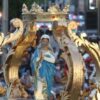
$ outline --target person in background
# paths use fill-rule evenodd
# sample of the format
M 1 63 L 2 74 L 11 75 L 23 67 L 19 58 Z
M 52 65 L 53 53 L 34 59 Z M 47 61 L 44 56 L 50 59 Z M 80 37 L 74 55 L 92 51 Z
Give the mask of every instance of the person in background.
M 95 96 L 97 92 L 98 84 L 95 79 L 94 80 L 93 78 L 89 80 L 90 88 L 90 92 L 88 98 L 90 100 L 92 100 Z
M 53 50 L 55 58 L 56 60 L 58 57 L 59 51 L 55 48 L 57 47 L 53 47 Z
M 28 65 L 27 63 L 27 59 L 24 55 L 24 57 L 22 57 L 22 59 L 19 71 L 19 77 L 21 77 L 24 73 Z
M 80 92 L 80 95 L 79 100 L 93 100 L 93 97 L 94 99 L 97 92 L 98 84 L 94 79 L 90 79 L 92 80 L 89 80 L 89 84 L 85 83 L 84 85 L 84 89 Z
M 94 63 L 92 58 L 89 56 L 85 59 L 86 68 L 85 66 L 85 78 L 86 80 L 90 80 L 95 79 L 96 75 L 96 67 Z
M 30 70 L 26 70 L 28 71 L 24 72 L 20 80 L 23 85 L 25 89 L 31 97 L 33 96 L 34 92 L 34 87 L 33 82 L 34 84 L 33 78 L 30 74 Z
M 56 63 L 56 67 L 54 79 L 54 83 L 51 91 L 55 99 L 56 100 L 56 96 L 60 94 L 60 91 L 64 90 L 64 87 L 62 81 L 62 75 L 63 77 L 62 73 L 61 68 L 62 70 L 61 66 L 61 62 L 58 60 Z

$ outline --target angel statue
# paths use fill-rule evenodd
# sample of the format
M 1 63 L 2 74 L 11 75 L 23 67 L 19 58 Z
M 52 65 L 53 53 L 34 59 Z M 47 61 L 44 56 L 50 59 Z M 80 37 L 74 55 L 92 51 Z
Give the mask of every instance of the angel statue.
M 18 40 L 19 40 L 23 33 L 24 28 L 23 27 L 23 23 L 20 19 L 16 18 L 15 18 L 11 20 L 10 23 L 16 30 L 12 33 L 9 33 L 9 35 L 5 36 L 4 33 L 0 33 L 0 54 L 2 54 L 3 53 L 1 49 L 3 48 L 1 47 L 3 47 L 7 44 L 11 43 L 12 47 L 16 45 Z
M 15 45 L 15 41 L 16 41 L 22 36 L 23 32 L 23 23 L 20 19 L 16 18 L 12 19 L 10 22 L 16 29 L 14 33 L 11 33 L 5 37 L 3 33 L 2 32 L 0 36 L 1 40 L 0 43 L 0 47 L 2 47 L 9 43 L 13 42 L 13 45 Z

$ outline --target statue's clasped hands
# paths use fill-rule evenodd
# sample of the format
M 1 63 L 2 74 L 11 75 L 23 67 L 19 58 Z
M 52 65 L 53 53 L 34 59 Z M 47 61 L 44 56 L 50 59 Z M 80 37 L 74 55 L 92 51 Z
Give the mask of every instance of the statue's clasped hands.
M 40 56 L 40 60 L 41 62 L 44 58 L 44 56 L 42 52 L 41 52 Z

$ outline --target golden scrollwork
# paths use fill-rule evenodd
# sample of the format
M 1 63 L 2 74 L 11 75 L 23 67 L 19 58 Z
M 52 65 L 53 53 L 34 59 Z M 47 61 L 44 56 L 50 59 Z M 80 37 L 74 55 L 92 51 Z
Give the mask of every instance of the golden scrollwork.
M 81 35 L 80 37 L 75 34 L 77 33 L 72 32 L 72 29 L 76 29 L 78 27 L 78 23 L 74 21 L 71 21 L 68 25 L 68 35 L 72 41 L 76 44 L 77 47 L 82 47 L 85 51 L 89 53 L 93 60 L 96 65 L 96 70 L 97 68 L 96 73 L 96 79 L 98 83 L 100 80 L 100 49 L 99 44 L 92 42 L 90 42 L 83 37 L 85 36 Z M 93 99 L 96 100 L 96 97 Z M 87 95 L 87 92 L 86 93 Z M 100 95 L 100 92 L 99 93 Z
M 92 43 L 87 40 L 81 35 L 80 37 L 75 34 L 77 33 L 72 32 L 72 29 L 74 29 L 78 27 L 78 23 L 74 21 L 73 21 L 69 23 L 68 28 L 68 34 L 72 41 L 75 41 L 73 42 L 77 45 L 75 46 L 80 46 L 84 48 L 91 56 L 94 60 L 96 64 L 98 67 L 99 69 L 100 67 L 100 48 L 98 44 L 97 43 L 93 43 L 92 41 Z
M 4 59 L 5 63 L 4 61 L 3 69 L 5 80 L 8 86 L 11 84 L 16 83 L 16 82 L 14 81 L 19 79 L 18 73 L 19 71 L 19 67 L 21 64 L 21 60 L 23 56 L 24 51 L 30 46 L 30 45 L 35 46 L 36 42 L 36 36 L 33 31 L 33 34 L 32 32 L 28 34 L 25 36 L 23 34 L 24 29 L 23 27 L 23 23 L 20 19 L 16 18 L 12 20 L 11 21 L 11 22 L 16 29 L 15 34 L 13 33 L 11 33 L 9 37 L 4 37 L 3 38 L 2 33 L 0 37 L 2 38 L 1 44 L 0 46 L 2 47 L 7 44 L 10 43 L 14 42 L 12 41 L 16 41 L 16 42 L 13 46 L 9 51 L 7 55 L 6 54 L 6 59 Z M 10 87 L 9 86 L 7 90 L 9 90 Z M 4 93 L 1 91 L 0 91 L 0 93 Z M 2 90 L 4 89 L 0 89 Z
M 82 57 L 79 52 L 78 49 L 74 43 L 68 36 L 67 34 L 66 36 L 66 30 L 67 28 L 63 26 L 59 26 L 55 28 L 54 29 L 54 36 L 60 46 L 60 49 L 61 47 L 64 51 L 65 52 L 61 55 L 65 60 L 68 66 L 69 71 L 68 76 L 68 80 L 67 80 L 65 85 L 65 89 L 61 95 L 61 98 L 66 98 L 65 100 L 74 100 L 78 100 L 78 97 L 80 89 L 83 83 L 83 79 L 84 75 L 83 71 L 84 63 L 82 59 Z M 69 95 L 70 94 L 70 96 L 71 95 L 70 99 L 65 97 L 67 96 L 69 97 Z M 65 48 L 67 48 L 66 52 L 65 49 Z M 77 54 L 77 58 L 76 60 L 76 56 Z M 67 94 L 65 93 L 70 92 Z

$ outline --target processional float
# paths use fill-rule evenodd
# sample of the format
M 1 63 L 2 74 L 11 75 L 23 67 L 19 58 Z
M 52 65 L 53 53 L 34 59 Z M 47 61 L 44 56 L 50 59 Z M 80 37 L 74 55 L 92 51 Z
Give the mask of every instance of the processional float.
M 37 32 L 35 25 L 36 22 L 51 22 L 52 24 L 53 30 L 52 28 L 54 38 L 57 42 L 59 44 L 60 48 L 64 50 L 66 47 L 66 50 L 62 53 L 61 57 L 65 60 L 68 66 L 69 71 L 67 80 L 63 80 L 65 85 L 64 84 L 65 88 L 63 91 L 61 91 L 59 100 L 78 100 L 79 94 L 80 94 L 80 90 L 83 84 L 84 78 L 84 74 L 83 69 L 85 65 L 82 56 L 79 51 L 79 47 L 81 47 L 90 54 L 93 59 L 95 62 L 97 70 L 96 77 L 97 80 L 100 80 L 100 48 L 98 44 L 91 42 L 93 43 L 91 43 L 82 36 L 77 36 L 76 33 L 72 32 L 72 29 L 74 29 L 79 26 L 78 25 L 77 22 L 73 21 L 70 22 L 70 21 L 66 19 L 67 13 L 69 9 L 69 5 L 66 5 L 64 9 L 61 11 L 59 7 L 60 6 L 55 5 L 51 6 L 48 10 L 48 12 L 44 12 L 42 8 L 38 5 L 35 2 L 32 6 L 32 7 L 29 11 L 25 4 L 23 4 L 22 11 L 22 20 L 21 20 L 17 18 L 12 19 L 11 22 L 16 29 L 17 30 L 13 33 L 10 33 L 9 36 L 5 37 L 3 33 L 0 34 L 0 45 L 2 49 L 6 44 L 11 43 L 13 43 L 13 45 L 9 51 L 6 55 L 5 59 L 3 61 L 3 72 L 5 80 L 8 86 L 6 90 L 2 87 L 0 87 L 0 94 L 6 94 L 7 98 L 12 98 L 16 95 L 14 94 L 17 88 L 20 96 L 25 98 L 26 96 L 27 98 L 27 94 L 24 89 L 24 88 L 20 82 L 18 73 L 19 71 L 19 67 L 21 63 L 21 60 L 24 54 L 24 51 L 30 46 L 36 47 L 36 40 L 37 38 L 35 33 Z M 59 23 L 65 23 L 64 25 L 62 24 L 59 25 Z

